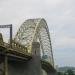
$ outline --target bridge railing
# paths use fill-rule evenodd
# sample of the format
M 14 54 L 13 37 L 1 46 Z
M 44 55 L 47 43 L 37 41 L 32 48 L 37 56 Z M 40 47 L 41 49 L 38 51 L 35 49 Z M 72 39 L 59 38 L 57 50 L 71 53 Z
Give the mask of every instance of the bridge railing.
M 6 50 L 11 51 L 15 51 L 15 52 L 23 54 L 27 54 L 28 52 L 27 48 L 26 47 L 21 45 L 13 40 L 12 41 L 12 45 L 8 44 L 10 43 L 5 43 L 3 40 L 2 34 L 0 32 L 0 46 L 7 48 L 9 48 Z
M 26 47 L 21 45 L 18 43 L 14 41 L 12 41 L 12 49 L 17 52 L 24 54 L 28 53 L 28 52 Z

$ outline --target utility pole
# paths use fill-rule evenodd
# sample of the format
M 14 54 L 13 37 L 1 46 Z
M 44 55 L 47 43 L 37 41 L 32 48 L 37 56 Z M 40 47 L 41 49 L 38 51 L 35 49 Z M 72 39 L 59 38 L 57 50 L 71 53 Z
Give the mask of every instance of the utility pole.
M 8 75 L 8 57 L 7 57 L 7 54 L 5 53 L 4 58 L 2 63 L 2 71 L 3 71 L 3 75 Z M 10 46 L 12 48 L 12 24 L 9 24 L 9 25 L 0 25 L 0 28 L 9 28 L 10 29 Z M 6 51 L 5 52 L 6 52 Z

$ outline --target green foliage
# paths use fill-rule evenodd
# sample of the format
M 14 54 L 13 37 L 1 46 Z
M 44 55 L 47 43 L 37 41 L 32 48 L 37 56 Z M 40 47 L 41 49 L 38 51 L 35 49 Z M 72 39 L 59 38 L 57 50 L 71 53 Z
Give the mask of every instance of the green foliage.
M 73 71 L 70 69 L 69 69 L 63 74 L 66 75 L 75 75 Z
M 63 73 L 62 72 L 58 72 L 58 75 L 63 75 Z

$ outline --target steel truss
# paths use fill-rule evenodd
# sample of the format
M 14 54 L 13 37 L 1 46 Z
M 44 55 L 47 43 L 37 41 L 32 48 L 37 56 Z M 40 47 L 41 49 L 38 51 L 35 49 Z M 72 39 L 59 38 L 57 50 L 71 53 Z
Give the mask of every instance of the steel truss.
M 46 21 L 43 19 L 29 19 L 27 20 L 22 24 L 17 33 L 14 39 L 15 41 L 16 42 L 28 48 L 28 52 L 31 53 L 31 49 L 30 49 L 32 45 L 32 42 L 39 42 L 40 44 L 40 50 L 41 58 L 47 61 L 53 66 L 54 66 L 54 62 L 53 57 L 52 48 L 50 36 L 48 27 Z

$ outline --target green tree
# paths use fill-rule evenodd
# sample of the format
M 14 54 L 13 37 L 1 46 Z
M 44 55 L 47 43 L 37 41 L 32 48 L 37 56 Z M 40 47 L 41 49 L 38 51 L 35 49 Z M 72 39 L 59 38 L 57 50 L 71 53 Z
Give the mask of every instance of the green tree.
M 73 70 L 69 69 L 66 71 L 66 74 L 69 75 L 74 75 L 74 74 Z
M 62 72 L 58 72 L 58 75 L 63 75 L 63 73 Z

